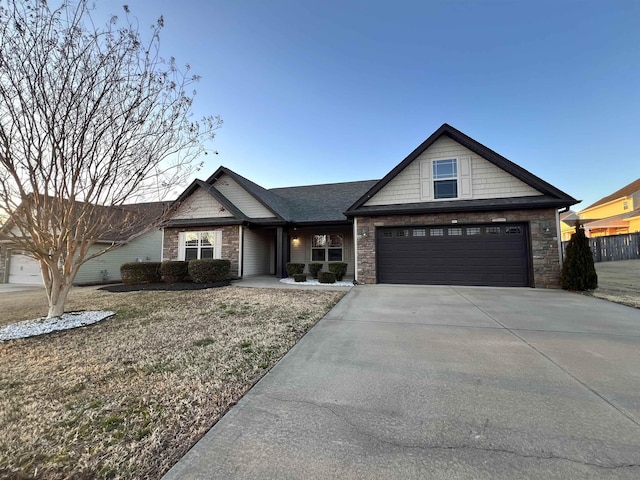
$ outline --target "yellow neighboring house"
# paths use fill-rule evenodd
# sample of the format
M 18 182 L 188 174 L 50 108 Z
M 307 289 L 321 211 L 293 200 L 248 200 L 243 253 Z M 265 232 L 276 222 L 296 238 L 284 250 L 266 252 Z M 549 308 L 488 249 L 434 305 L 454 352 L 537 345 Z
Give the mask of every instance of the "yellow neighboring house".
M 579 218 L 578 214 L 574 210 L 569 210 L 561 214 L 560 215 L 561 237 L 561 241 L 568 241 L 575 232 L 575 228 L 576 222 Z
M 640 232 L 640 178 L 613 193 L 599 200 L 581 211 L 577 214 L 581 221 L 588 237 L 595 237 Z M 575 220 L 568 230 L 569 234 L 573 233 L 575 225 Z M 564 240 L 565 227 L 563 223 L 563 240 Z

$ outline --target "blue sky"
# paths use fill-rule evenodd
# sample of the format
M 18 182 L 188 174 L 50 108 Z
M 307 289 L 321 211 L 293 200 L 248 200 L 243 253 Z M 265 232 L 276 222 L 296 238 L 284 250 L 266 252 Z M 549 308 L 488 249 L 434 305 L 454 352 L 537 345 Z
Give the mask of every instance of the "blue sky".
M 192 71 L 204 77 L 197 86 L 196 115 L 219 114 L 225 122 L 210 147 L 220 154 L 207 156 L 203 180 L 222 164 L 268 188 L 286 186 L 381 178 L 444 122 L 451 125 L 582 201 L 578 210 L 640 177 L 640 2 L 632 0 L 570 1 L 402 1 L 204 0 L 98 1 L 98 11 L 120 13 L 122 4 L 128 4 L 144 30 L 162 13 L 166 25 L 161 34 L 161 54 L 192 66 Z

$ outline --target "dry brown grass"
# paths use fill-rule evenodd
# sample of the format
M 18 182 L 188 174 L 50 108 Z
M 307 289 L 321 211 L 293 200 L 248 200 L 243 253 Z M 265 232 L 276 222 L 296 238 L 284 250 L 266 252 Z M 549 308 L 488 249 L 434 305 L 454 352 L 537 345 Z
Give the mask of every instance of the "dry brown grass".
M 31 338 L 0 343 L 0 478 L 158 478 L 172 466 L 292 345 L 345 294 L 336 291 L 275 290 L 226 287 L 201 291 L 108 293 L 89 288 L 74 290 L 69 306 L 75 308 L 116 310 L 117 317 L 88 327 Z M 4 302 L 0 302 L 3 319 L 7 317 Z
M 595 291 L 591 292 L 592 296 L 638 308 L 640 308 L 640 260 L 627 260 L 625 261 L 599 262 L 595 264 L 598 277 L 598 287 Z

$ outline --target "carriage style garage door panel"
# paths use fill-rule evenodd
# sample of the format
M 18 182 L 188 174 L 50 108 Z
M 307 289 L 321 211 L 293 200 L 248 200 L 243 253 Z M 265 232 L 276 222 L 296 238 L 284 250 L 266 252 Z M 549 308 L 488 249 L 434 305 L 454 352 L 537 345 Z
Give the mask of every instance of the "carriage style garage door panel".
M 377 228 L 377 270 L 379 283 L 504 286 L 530 286 L 529 270 L 528 226 L 524 224 L 493 224 L 483 225 L 468 225 L 450 224 L 442 226 L 422 226 L 383 228 Z

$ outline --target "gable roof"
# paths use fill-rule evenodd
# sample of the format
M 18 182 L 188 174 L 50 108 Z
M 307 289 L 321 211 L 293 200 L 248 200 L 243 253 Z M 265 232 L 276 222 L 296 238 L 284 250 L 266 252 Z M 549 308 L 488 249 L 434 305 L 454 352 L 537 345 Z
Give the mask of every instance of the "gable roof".
M 602 198 L 594 203 L 583 209 L 583 211 L 615 200 L 620 198 L 627 197 L 635 193 L 640 191 L 640 177 L 638 179 L 625 186 L 613 193 L 609 195 Z
M 230 201 L 220 192 L 211 185 L 199 179 L 195 179 L 173 203 L 171 209 L 176 210 L 182 202 L 196 191 L 196 189 L 201 188 L 202 189 L 220 203 L 235 217 L 240 220 L 247 220 L 247 217 Z
M 307 224 L 349 222 L 343 211 L 377 182 L 377 180 L 362 181 L 265 189 L 228 168 L 221 165 L 206 181 L 194 180 L 176 200 L 171 208 L 175 208 L 200 187 L 218 201 L 241 222 L 249 222 L 264 225 L 272 225 L 288 223 Z M 215 181 L 227 174 L 261 204 L 275 215 L 277 219 L 263 219 L 249 218 L 241 211 L 215 187 Z M 187 226 L 202 223 L 230 223 L 231 218 L 197 219 L 170 219 L 166 226 Z
M 260 203 L 269 210 L 277 217 L 281 220 L 286 220 L 289 216 L 288 205 L 284 200 L 277 195 L 236 173 L 227 167 L 221 166 L 207 179 L 206 183 L 212 185 L 219 178 L 225 174 L 229 176 L 241 186 Z
M 460 209 L 484 209 L 497 208 L 501 209 L 512 208 L 567 207 L 580 202 L 548 183 L 451 126 L 445 123 L 422 143 L 382 179 L 353 204 L 348 209 L 345 213 L 350 216 L 355 214 L 385 212 L 411 213 L 417 211 L 439 212 Z M 436 140 L 445 135 L 457 142 L 538 191 L 542 193 L 542 198 L 534 197 L 523 197 L 519 202 L 512 199 L 468 200 L 427 202 L 390 206 L 363 207 L 365 203 L 378 192 L 433 144 Z

